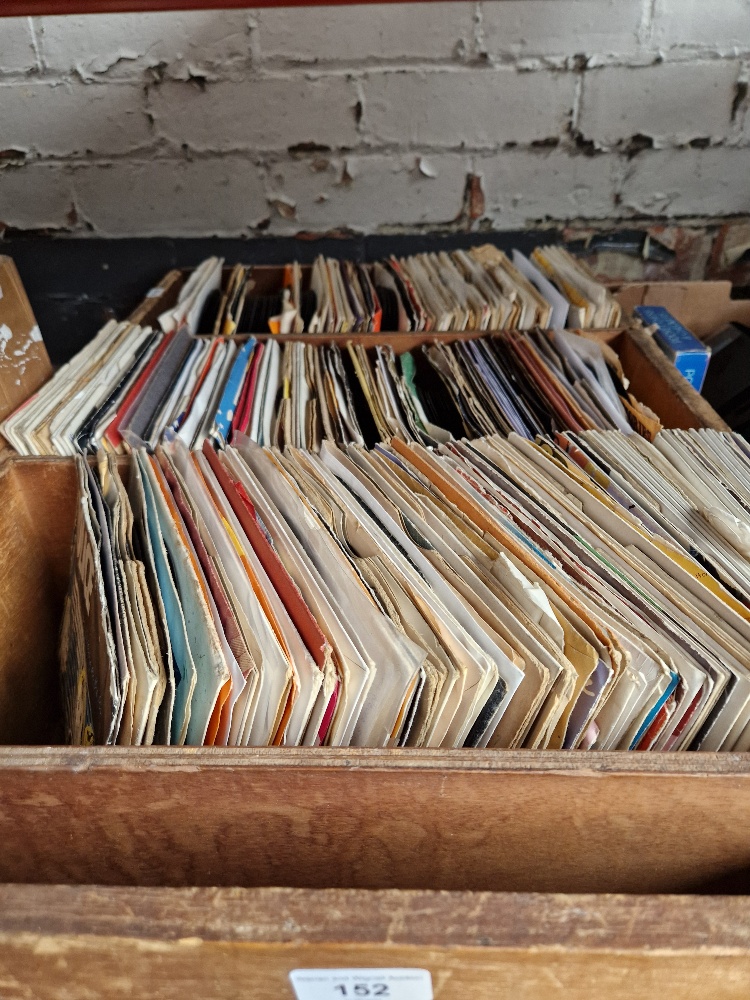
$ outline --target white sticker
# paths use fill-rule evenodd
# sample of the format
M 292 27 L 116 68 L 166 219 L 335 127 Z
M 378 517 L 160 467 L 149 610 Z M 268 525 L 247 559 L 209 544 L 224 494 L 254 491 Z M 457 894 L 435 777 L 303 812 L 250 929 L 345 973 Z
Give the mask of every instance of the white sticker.
M 428 970 L 415 968 L 365 969 L 354 969 L 297 969 L 290 972 L 290 979 L 297 1000 L 368 1000 L 383 998 L 387 1000 L 433 1000 L 431 976 Z
M 163 293 L 163 288 L 158 287 L 154 287 L 147 292 L 145 298 L 149 299 L 152 298 L 156 298 L 160 297 Z

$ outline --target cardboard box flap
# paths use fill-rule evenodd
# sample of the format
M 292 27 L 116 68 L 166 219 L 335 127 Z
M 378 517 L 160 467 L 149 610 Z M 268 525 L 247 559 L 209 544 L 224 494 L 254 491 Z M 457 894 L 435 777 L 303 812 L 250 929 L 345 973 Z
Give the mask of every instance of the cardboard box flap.
M 53 370 L 47 351 L 14 262 L 8 256 L 0 256 L 0 420 L 4 419 L 34 393 L 52 376 Z
M 636 306 L 661 306 L 666 308 L 674 318 L 700 339 L 704 339 L 730 323 L 737 322 L 750 326 L 750 300 L 731 299 L 732 286 L 729 281 L 699 281 L 687 282 L 669 281 L 665 282 L 633 282 L 621 284 L 613 283 L 608 286 L 620 303 L 626 316 L 631 316 Z

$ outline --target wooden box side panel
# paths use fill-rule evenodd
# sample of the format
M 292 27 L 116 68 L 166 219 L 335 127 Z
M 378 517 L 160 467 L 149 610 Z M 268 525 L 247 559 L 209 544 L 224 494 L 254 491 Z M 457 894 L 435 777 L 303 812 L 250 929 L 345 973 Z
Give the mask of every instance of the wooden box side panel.
M 185 278 L 182 271 L 174 269 L 168 272 L 160 282 L 147 294 L 139 305 L 128 317 L 128 321 L 134 324 L 145 326 L 157 327 L 159 315 L 166 310 L 173 307 L 177 302 L 179 293 L 184 284 Z
M 498 751 L 257 750 L 112 748 L 78 749 L 0 750 L 0 881 L 128 885 L 400 888 L 487 891 L 680 892 L 707 891 L 719 882 L 722 892 L 747 892 L 750 866 L 750 762 L 745 755 L 676 755 L 575 754 Z
M 6 462 L 0 469 L 0 590 L 0 744 L 34 744 L 59 741 L 62 735 L 57 647 L 64 597 L 67 588 L 76 499 L 74 463 L 39 460 L 32 462 Z
M 684 429 L 707 427 L 715 430 L 728 431 L 729 427 L 709 404 L 687 381 L 677 370 L 654 342 L 652 338 L 641 329 L 633 328 L 617 341 L 616 346 L 624 371 L 630 382 L 630 389 L 635 396 L 659 415 L 665 427 Z
M 663 897 L 504 895 L 463 893 L 260 890 L 129 890 L 125 889 L 4 886 L 0 888 L 0 963 L 4 1000 L 60 1000 L 82 995 L 92 1000 L 157 996 L 164 1000 L 196 996 L 209 1000 L 246 996 L 259 1000 L 292 999 L 288 973 L 295 968 L 417 967 L 429 970 L 437 1000 L 493 1000 L 500 996 L 536 1000 L 552 995 L 563 1000 L 648 1000 L 659 994 L 689 1000 L 744 1000 L 750 989 L 750 899 Z

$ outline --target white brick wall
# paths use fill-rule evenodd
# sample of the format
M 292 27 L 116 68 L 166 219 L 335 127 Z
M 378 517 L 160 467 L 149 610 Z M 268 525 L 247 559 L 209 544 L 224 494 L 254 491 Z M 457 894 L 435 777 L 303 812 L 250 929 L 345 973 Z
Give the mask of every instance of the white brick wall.
M 37 69 L 38 65 L 32 32 L 32 25 L 30 19 L 11 19 L 0 27 L 0 66 L 5 73 L 31 73 Z
M 732 103 L 741 63 L 733 60 L 691 61 L 687 62 L 659 63 L 648 66 L 607 66 L 584 73 L 578 123 L 581 133 L 603 147 L 612 146 L 636 134 L 648 135 L 658 145 L 679 145 L 701 137 L 724 140 L 730 136 Z
M 431 1 L 428 7 L 416 11 L 414 4 L 404 3 L 326 8 L 269 8 L 258 11 L 255 17 L 261 46 L 260 51 L 264 63 L 274 62 L 280 65 L 335 63 L 390 62 L 396 60 L 445 61 L 468 49 L 474 37 L 474 7 L 473 3 L 441 2 Z
M 488 215 L 497 219 L 501 228 L 523 228 L 528 222 L 567 219 L 606 219 L 618 215 L 614 194 L 616 187 L 618 166 L 616 157 L 573 155 L 565 148 L 546 151 L 519 149 L 501 152 L 477 160 L 476 167 L 483 178 Z
M 471 168 L 470 157 L 444 153 L 423 158 L 422 164 L 433 176 L 427 177 L 421 172 L 418 157 L 413 155 L 377 154 L 339 158 L 317 157 L 317 167 L 307 160 L 296 162 L 279 162 L 268 168 L 266 186 L 273 231 L 292 234 L 300 230 L 325 231 L 329 229 L 347 229 L 371 231 L 393 227 L 441 226 L 450 223 L 461 214 L 466 177 Z M 273 205 L 275 193 L 282 193 L 293 202 L 294 217 L 286 220 Z
M 175 233 L 187 236 L 202 236 L 207 230 L 218 235 L 249 234 L 268 213 L 262 181 L 252 163 L 234 155 L 226 155 L 217 160 L 123 159 L 107 163 L 81 163 L 72 169 L 70 178 L 72 203 L 76 205 L 80 223 L 91 225 L 96 235 L 111 236 L 134 233 L 147 236 Z M 209 211 L 211 220 L 209 229 L 207 222 Z
M 44 67 L 48 73 L 65 76 L 73 73 L 85 79 L 96 77 L 135 79 L 142 78 L 144 71 L 162 65 L 167 76 L 186 80 L 192 72 L 222 79 L 229 67 L 241 68 L 249 63 L 251 22 L 247 11 L 234 11 L 200 11 L 189 13 L 153 13 L 142 15 L 54 17 L 37 20 Z
M 747 52 L 750 47 L 750 5 L 747 0 L 715 0 L 711 3 L 704 0 L 680 0 L 679 4 L 671 0 L 655 0 L 656 6 L 653 30 L 653 39 L 656 46 L 665 49 L 694 48 L 700 50 L 712 49 L 719 52 L 734 51 Z
M 623 207 L 641 215 L 696 216 L 700 215 L 719 216 L 748 213 L 748 157 L 746 149 L 724 148 L 705 149 L 646 151 L 632 161 L 624 178 L 621 195 Z
M 372 144 L 394 144 L 404 148 L 425 146 L 434 147 L 492 149 L 509 142 L 525 144 L 561 134 L 570 115 L 575 95 L 575 78 L 573 74 L 541 71 L 533 75 L 534 100 L 530 101 L 529 78 L 512 67 L 452 68 L 440 67 L 424 72 L 415 69 L 368 73 L 362 83 L 365 109 L 363 125 L 365 135 Z
M 340 229 L 386 233 L 433 227 L 517 228 L 547 222 L 750 213 L 749 154 L 750 0 L 459 0 L 455 2 L 0 20 L 0 227 L 58 230 L 83 235 L 244 235 Z M 484 197 L 484 217 L 469 221 L 463 199 L 468 174 L 480 175 Z
M 482 13 L 482 28 L 486 51 L 494 58 L 510 55 L 525 56 L 567 57 L 578 53 L 629 56 L 637 52 L 643 4 L 629 0 L 557 0 L 553 3 L 536 0 L 506 0 L 484 3 Z
M 152 138 L 144 105 L 142 88 L 135 83 L 101 84 L 87 85 L 75 79 L 57 81 L 52 85 L 43 80 L 30 77 L 24 81 L 0 83 L 0 133 L 3 143 L 33 155 L 62 157 L 81 156 L 88 154 L 127 154 L 146 145 Z
M 337 147 L 351 147 L 358 142 L 355 112 L 357 93 L 354 83 L 342 75 L 326 75 L 315 78 L 300 74 L 290 79 L 287 75 L 271 77 L 242 76 L 236 80 L 224 80 L 205 85 L 168 81 L 151 89 L 147 103 L 154 120 L 155 137 L 167 140 L 177 149 L 185 143 L 190 149 L 219 152 L 236 149 L 265 151 L 282 149 L 310 142 Z

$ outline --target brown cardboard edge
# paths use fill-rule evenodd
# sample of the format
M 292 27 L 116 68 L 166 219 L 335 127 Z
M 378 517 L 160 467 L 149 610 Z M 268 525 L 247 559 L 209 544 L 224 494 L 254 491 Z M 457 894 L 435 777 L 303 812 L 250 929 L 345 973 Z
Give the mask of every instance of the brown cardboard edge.
M 2 404 L 0 408 L 0 419 L 4 419 L 38 391 L 53 376 L 53 369 L 44 340 L 40 337 L 32 343 L 30 331 L 38 330 L 38 324 L 14 260 L 9 255 L 0 255 L 0 274 L 2 281 L 0 292 L 0 314 L 5 322 L 10 312 L 14 326 L 11 330 L 12 336 L 23 331 L 30 335 L 25 348 L 32 347 L 24 360 L 12 361 L 8 355 L 6 359 L 11 365 L 3 364 L 0 377 L 3 393 Z M 18 330 L 14 323 L 21 318 L 29 324 L 28 331 Z M 0 444 L 6 448 L 10 446 L 0 438 Z
M 725 280 L 707 280 L 703 281 L 665 281 L 609 282 L 608 287 L 622 306 L 627 320 L 631 318 L 633 308 L 642 304 L 662 305 L 670 311 L 678 321 L 700 339 L 704 340 L 734 321 L 750 326 L 750 299 L 732 299 L 732 284 Z

